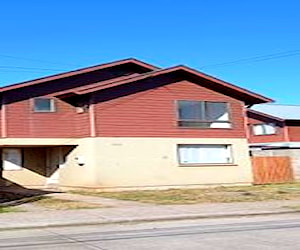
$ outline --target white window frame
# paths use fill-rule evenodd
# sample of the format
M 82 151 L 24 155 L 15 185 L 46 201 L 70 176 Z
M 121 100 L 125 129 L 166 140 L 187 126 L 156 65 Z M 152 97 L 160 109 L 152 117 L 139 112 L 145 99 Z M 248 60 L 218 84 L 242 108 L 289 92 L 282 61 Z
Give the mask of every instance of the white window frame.
M 196 165 L 231 165 L 235 162 L 233 160 L 232 145 L 228 144 L 177 144 L 177 156 L 179 164 L 183 166 Z M 213 156 L 217 156 L 215 161 L 213 160 Z M 223 156 L 219 154 L 224 154 Z M 215 148 L 215 152 L 213 152 L 214 150 Z M 222 157 L 224 160 L 223 162 Z
M 33 98 L 32 102 L 33 110 L 36 113 L 52 113 L 56 111 L 55 102 L 56 101 L 52 98 L 48 97 L 36 97 L 38 98 Z M 49 100 L 50 102 L 50 109 L 48 110 L 42 110 L 36 109 L 36 100 L 41 100 L 41 99 L 45 100 Z
M 273 135 L 277 133 L 277 128 L 275 124 L 273 123 L 262 123 L 260 124 L 253 124 L 252 127 L 252 133 L 257 136 L 264 135 Z M 269 130 L 272 129 L 272 131 Z
M 3 148 L 2 151 L 2 166 L 3 170 L 7 171 L 14 170 L 21 170 L 23 167 L 23 154 L 22 149 L 18 148 Z

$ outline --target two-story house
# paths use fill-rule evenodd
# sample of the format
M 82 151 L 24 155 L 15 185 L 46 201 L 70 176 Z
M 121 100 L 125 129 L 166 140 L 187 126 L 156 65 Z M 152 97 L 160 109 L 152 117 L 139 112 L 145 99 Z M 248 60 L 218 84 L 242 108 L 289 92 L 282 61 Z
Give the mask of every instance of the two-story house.
M 161 69 L 135 59 L 127 59 L 73 71 L 12 85 L 1 88 L 0 135 L 0 142 L 2 153 L 2 177 L 9 182 L 31 187 L 39 187 L 54 186 L 71 188 L 78 187 L 105 188 L 113 189 L 192 186 L 203 185 L 250 184 L 252 180 L 251 165 L 248 152 L 246 106 L 272 101 L 270 99 L 184 66 Z

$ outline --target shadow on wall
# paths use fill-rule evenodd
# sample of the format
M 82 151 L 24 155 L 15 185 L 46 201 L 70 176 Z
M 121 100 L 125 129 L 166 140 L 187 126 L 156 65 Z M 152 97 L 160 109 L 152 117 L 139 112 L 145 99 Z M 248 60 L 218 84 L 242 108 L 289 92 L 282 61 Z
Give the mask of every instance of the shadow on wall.
M 7 198 L 6 196 L 11 193 L 24 194 L 25 196 L 34 194 L 34 195 L 46 192 L 38 189 L 29 189 L 26 187 L 37 187 L 44 188 L 55 187 L 59 181 L 57 173 L 59 169 L 65 162 L 66 158 L 69 154 L 76 146 L 62 146 L 42 147 L 37 147 L 7 148 L 2 148 L 0 174 L 0 201 Z

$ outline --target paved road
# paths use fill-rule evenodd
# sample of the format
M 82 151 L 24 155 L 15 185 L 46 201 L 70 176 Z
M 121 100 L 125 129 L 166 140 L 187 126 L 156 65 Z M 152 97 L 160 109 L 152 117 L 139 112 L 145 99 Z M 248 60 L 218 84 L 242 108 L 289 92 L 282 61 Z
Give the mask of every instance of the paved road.
M 295 214 L 294 215 L 258 216 L 249 218 L 207 219 L 188 221 L 158 222 L 153 223 L 113 225 L 85 226 L 21 230 L 0 231 L 0 249 L 58 249 L 83 249 L 130 250 L 157 249 L 161 250 L 168 249 L 172 250 L 183 249 L 220 250 L 218 249 L 243 250 L 254 249 L 265 250 L 274 249 L 285 250 L 289 249 L 296 250 L 300 249 L 300 216 Z

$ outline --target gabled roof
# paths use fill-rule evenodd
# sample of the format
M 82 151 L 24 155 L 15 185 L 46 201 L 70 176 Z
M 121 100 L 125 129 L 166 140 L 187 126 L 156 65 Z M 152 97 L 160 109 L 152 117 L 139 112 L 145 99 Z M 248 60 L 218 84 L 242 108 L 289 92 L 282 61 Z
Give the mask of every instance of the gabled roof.
M 182 65 L 173 67 L 159 70 L 157 70 L 136 76 L 130 76 L 126 78 L 120 79 L 113 79 L 95 84 L 92 86 L 88 85 L 73 89 L 68 92 L 73 93 L 77 95 L 82 95 L 101 90 L 119 86 L 120 85 L 133 83 L 139 81 L 146 79 L 157 77 L 162 75 L 179 73 L 183 73 L 187 78 L 191 78 L 195 81 L 207 80 L 208 83 L 206 87 L 211 88 L 219 88 L 224 94 L 233 95 L 237 99 L 243 100 L 247 104 L 251 104 L 269 102 L 273 101 L 273 100 L 240 87 L 221 80 L 203 73 Z
M 28 81 L 23 82 L 6 86 L 0 88 L 0 92 L 3 92 L 11 90 L 29 86 L 41 83 L 68 77 L 78 75 L 95 71 L 112 67 L 128 64 L 133 64 L 142 68 L 146 69 L 147 71 L 151 71 L 159 69 L 158 67 L 149 64 L 133 58 L 127 58 L 129 59 L 125 59 L 112 62 L 83 68 L 63 73 L 53 75 Z
M 198 83 L 206 87 L 214 90 L 242 101 L 247 105 L 251 105 L 259 103 L 272 102 L 273 100 L 258 94 L 237 86 L 221 80 L 198 71 L 182 65 L 177 66 L 164 69 L 160 69 L 156 67 L 135 59 L 131 58 L 99 65 L 80 69 L 68 72 L 28 81 L 21 83 L 7 86 L 0 88 L 0 92 L 3 92 L 20 88 L 37 85 L 43 83 L 91 72 L 103 69 L 111 68 L 116 66 L 129 65 L 134 65 L 143 69 L 139 74 L 134 74 L 126 76 L 121 76 L 114 78 L 73 88 L 57 92 L 53 95 L 60 96 L 71 94 L 81 95 L 105 89 L 116 87 L 120 85 L 135 83 L 135 82 L 162 76 L 163 77 L 172 75 L 184 80 L 189 80 L 193 82 Z
M 252 110 L 269 115 L 277 117 L 283 120 L 300 120 L 300 106 L 298 105 L 289 105 L 271 104 L 259 104 L 252 106 L 251 109 Z

